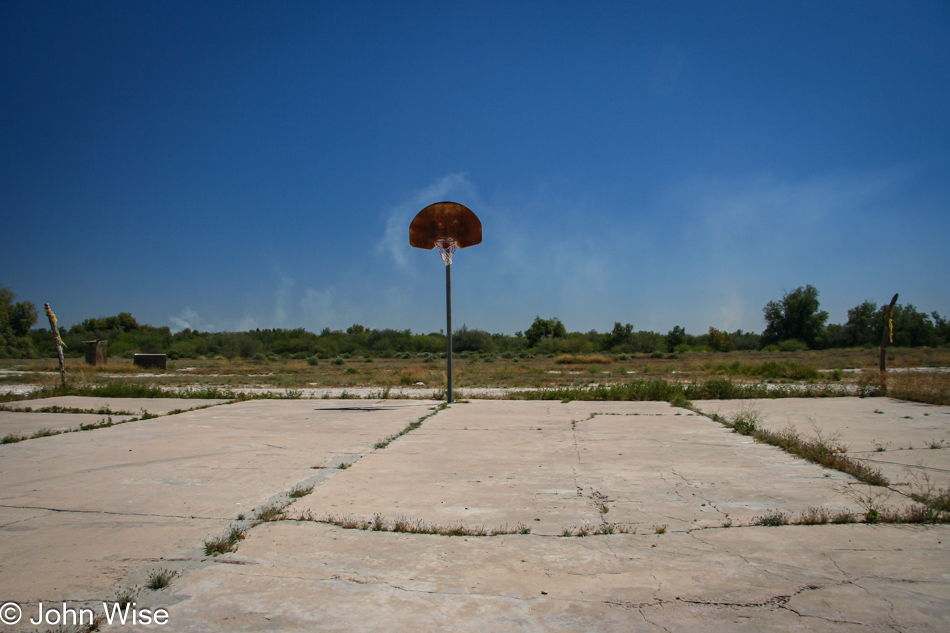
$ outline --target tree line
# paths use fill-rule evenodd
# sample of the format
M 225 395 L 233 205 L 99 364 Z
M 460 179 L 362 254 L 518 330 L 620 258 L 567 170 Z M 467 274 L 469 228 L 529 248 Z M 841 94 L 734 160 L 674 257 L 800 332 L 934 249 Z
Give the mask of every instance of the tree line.
M 762 310 L 766 326 L 762 333 L 721 331 L 711 326 L 704 334 L 689 334 L 679 324 L 666 333 L 633 329 L 633 324 L 616 322 L 611 332 L 569 332 L 560 319 L 536 317 L 526 330 L 509 335 L 462 327 L 453 333 L 453 352 L 528 356 L 538 354 L 675 354 L 691 352 L 725 352 L 736 350 L 794 351 L 816 349 L 878 346 L 887 323 L 886 307 L 867 300 L 849 311 L 846 324 L 827 324 L 828 314 L 820 309 L 817 290 L 809 284 L 784 294 L 781 300 L 769 302 Z M 405 357 L 445 353 L 446 339 L 444 332 L 414 333 L 409 330 L 371 329 L 355 323 L 344 331 L 325 328 L 318 334 L 302 329 L 258 329 L 241 332 L 204 332 L 188 329 L 173 333 L 167 326 L 156 327 L 138 323 L 131 313 L 125 312 L 112 316 L 87 319 L 59 331 L 69 357 L 84 356 L 85 340 L 107 340 L 109 356 L 120 357 L 138 353 L 166 353 L 171 359 L 209 357 L 264 359 L 293 358 L 333 358 L 346 355 Z M 35 328 L 38 312 L 31 302 L 15 302 L 16 294 L 0 285 L 0 358 L 47 358 L 56 356 L 51 329 Z M 950 323 L 936 312 L 925 314 L 912 305 L 896 304 L 892 313 L 894 346 L 950 346 Z

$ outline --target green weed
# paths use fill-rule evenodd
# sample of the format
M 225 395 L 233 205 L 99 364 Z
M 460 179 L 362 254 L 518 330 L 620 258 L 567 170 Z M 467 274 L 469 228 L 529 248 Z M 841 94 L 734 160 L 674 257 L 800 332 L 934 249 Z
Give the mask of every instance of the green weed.
M 152 590 L 158 590 L 167 587 L 174 578 L 181 574 L 179 572 L 161 568 L 150 572 L 149 575 L 148 580 L 145 587 Z
M 288 495 L 290 498 L 295 499 L 301 498 L 310 494 L 315 486 L 311 485 L 309 487 L 299 488 L 294 488 Z
M 259 508 L 254 515 L 255 523 L 262 523 L 276 521 L 284 518 L 284 507 L 283 505 L 276 503 Z
M 236 551 L 238 542 L 244 539 L 246 535 L 246 529 L 236 526 L 231 526 L 225 536 L 208 540 L 204 542 L 204 550 L 206 556 L 215 556 L 226 553 Z
M 774 510 L 768 512 L 762 516 L 753 517 L 751 525 L 758 526 L 767 526 L 771 527 L 789 525 L 789 513 Z

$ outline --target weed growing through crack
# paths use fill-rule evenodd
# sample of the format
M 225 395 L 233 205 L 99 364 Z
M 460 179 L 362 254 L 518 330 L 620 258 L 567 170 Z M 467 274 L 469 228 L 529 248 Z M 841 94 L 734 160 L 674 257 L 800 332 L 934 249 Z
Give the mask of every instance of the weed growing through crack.
M 148 581 L 145 586 L 147 588 L 153 590 L 158 590 L 167 587 L 174 578 L 181 574 L 179 572 L 161 568 L 162 569 L 154 570 L 149 573 Z
M 605 515 L 609 512 L 609 508 L 607 505 L 609 498 L 598 491 L 599 490 L 592 489 L 591 499 L 592 499 L 600 514 Z
M 561 537 L 585 537 L 593 535 L 632 534 L 636 534 L 636 528 L 630 528 L 618 523 L 612 523 L 604 522 L 595 528 L 588 525 L 584 525 L 579 527 L 567 527 L 562 530 Z
M 802 512 L 799 518 L 789 522 L 798 525 L 822 525 L 830 523 L 835 524 L 845 524 L 857 522 L 855 516 L 852 512 L 845 510 L 832 512 L 822 507 L 810 507 Z
M 297 520 L 309 520 L 334 525 L 346 529 L 356 529 L 385 532 L 450 536 L 493 536 L 515 534 L 530 534 L 531 528 L 521 523 L 512 528 L 507 525 L 502 527 L 489 529 L 482 526 L 467 526 L 461 523 L 450 526 L 444 526 L 401 517 L 388 524 L 381 515 L 375 514 L 372 520 L 364 521 L 349 516 L 343 517 L 336 517 L 329 515 L 320 520 L 309 517 L 301 517 Z
M 313 491 L 314 485 L 309 485 L 311 486 L 300 488 L 294 488 L 288 495 L 290 498 L 295 499 L 301 498 L 308 495 Z
M 123 610 L 134 602 L 139 592 L 139 588 L 133 587 L 128 588 L 117 591 L 115 597 L 115 601 L 119 606 Z
M 255 524 L 275 521 L 283 519 L 285 517 L 284 510 L 284 506 L 278 503 L 274 503 L 258 509 L 254 516 Z
M 826 467 L 844 472 L 869 485 L 888 487 L 890 483 L 880 470 L 869 466 L 866 462 L 846 456 L 847 447 L 840 443 L 837 435 L 825 438 L 815 424 L 815 436 L 811 438 L 802 437 L 792 426 L 777 432 L 760 428 L 762 420 L 760 413 L 752 409 L 742 408 L 726 420 L 714 413 L 711 417 L 724 424 L 740 434 L 750 436 L 757 441 L 781 448 L 787 452 Z
M 441 411 L 447 408 L 448 404 L 447 403 L 443 403 L 433 408 L 432 412 L 422 417 L 415 421 L 410 423 L 399 432 L 384 439 L 374 444 L 374 449 L 381 449 L 385 448 L 391 443 L 400 437 L 420 427 L 424 421 Z
M 208 540 L 204 542 L 205 556 L 215 556 L 226 553 L 236 551 L 238 542 L 244 539 L 246 535 L 246 529 L 236 526 L 230 526 L 228 533 L 224 536 Z
M 775 510 L 771 510 L 765 514 L 766 515 L 753 517 L 751 525 L 772 527 L 788 525 L 790 517 L 788 513 Z
M 26 439 L 27 437 L 10 433 L 0 439 L 0 444 L 8 444 L 17 443 Z
M 659 535 L 664 534 L 666 533 L 668 526 L 668 524 L 663 524 L 661 525 L 655 525 L 654 528 L 655 533 Z
M 885 506 L 886 494 L 869 489 L 867 493 L 851 488 L 848 493 L 863 509 L 863 522 L 868 524 L 889 523 L 909 523 L 913 524 L 930 523 L 950 524 L 950 491 L 934 487 L 925 475 L 922 482 L 917 477 L 914 486 L 916 490 L 909 495 L 917 503 L 900 509 Z
M 913 491 L 910 495 L 914 501 L 942 514 L 945 518 L 950 516 L 950 488 L 939 488 L 932 481 L 926 472 L 920 476 L 914 476 Z

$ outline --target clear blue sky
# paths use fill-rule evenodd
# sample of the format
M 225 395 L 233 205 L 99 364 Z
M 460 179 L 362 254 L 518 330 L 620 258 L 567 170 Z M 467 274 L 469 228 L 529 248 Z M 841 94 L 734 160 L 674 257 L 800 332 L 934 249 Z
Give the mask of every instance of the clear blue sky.
M 845 323 L 847 310 L 867 299 L 886 304 L 894 292 L 923 311 L 950 314 L 950 7 L 947 1 L 551 2 L 123 2 L 0 2 L 0 282 L 39 307 L 50 301 L 63 325 L 128 310 L 142 323 L 209 330 L 291 327 L 342 329 L 353 323 L 426 332 L 444 328 L 444 268 L 437 254 L 408 246 L 408 226 L 415 213 L 432 202 L 449 199 L 469 206 L 483 221 L 484 243 L 457 253 L 453 273 L 453 322 L 494 332 L 525 330 L 536 316 L 559 317 L 570 331 L 610 331 L 615 320 L 664 333 L 677 324 L 698 335 L 710 327 L 762 332 L 764 304 L 801 285 L 815 285 L 832 322 Z

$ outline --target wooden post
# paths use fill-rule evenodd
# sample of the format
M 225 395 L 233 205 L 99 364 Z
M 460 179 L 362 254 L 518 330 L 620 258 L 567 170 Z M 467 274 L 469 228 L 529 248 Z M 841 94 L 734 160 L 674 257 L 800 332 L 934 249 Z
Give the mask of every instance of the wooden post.
M 48 303 L 46 302 L 45 307 L 46 314 L 49 320 L 55 343 L 59 361 L 62 385 L 66 387 L 66 371 L 63 350 L 64 345 L 61 340 L 58 330 L 56 318 Z
M 897 292 L 893 297 L 887 311 L 882 335 L 882 339 L 880 349 L 880 357 L 879 370 L 881 374 L 886 374 L 886 359 L 885 350 L 888 342 L 893 342 L 893 331 L 892 312 L 898 298 Z

